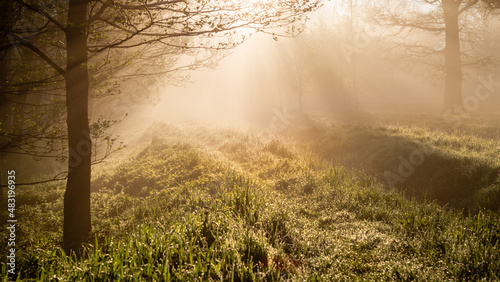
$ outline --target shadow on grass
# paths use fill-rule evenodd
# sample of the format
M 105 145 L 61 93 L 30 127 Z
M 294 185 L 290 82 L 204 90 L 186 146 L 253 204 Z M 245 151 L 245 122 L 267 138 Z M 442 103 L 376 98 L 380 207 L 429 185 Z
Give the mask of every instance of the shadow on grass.
M 451 133 L 445 133 L 424 128 L 373 126 L 354 124 L 341 124 L 326 128 L 312 127 L 302 130 L 298 137 L 309 149 L 326 160 L 335 164 L 339 164 L 351 169 L 359 169 L 376 176 L 382 183 L 399 188 L 408 196 L 423 199 L 436 200 L 440 203 L 469 212 L 475 212 L 484 208 L 498 212 L 500 207 L 500 181 L 498 160 L 491 159 L 473 144 L 469 144 L 470 138 L 456 136 Z M 473 147 L 470 151 L 463 152 L 462 147 Z

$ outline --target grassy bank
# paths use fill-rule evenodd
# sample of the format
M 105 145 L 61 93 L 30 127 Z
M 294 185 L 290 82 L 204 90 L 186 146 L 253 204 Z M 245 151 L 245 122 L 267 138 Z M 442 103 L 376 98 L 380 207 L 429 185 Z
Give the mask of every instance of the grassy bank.
M 410 197 L 432 200 L 469 212 L 476 213 L 485 208 L 496 212 L 500 212 L 500 139 L 494 135 L 498 130 L 500 117 L 483 117 L 483 124 L 478 117 L 462 121 L 460 128 L 447 127 L 440 118 L 424 117 L 412 118 L 403 116 L 398 119 L 374 119 L 369 123 L 336 123 L 328 125 L 308 121 L 309 126 L 301 130 L 292 127 L 288 135 L 296 140 L 325 160 L 352 169 L 358 169 L 376 177 L 379 182 L 395 187 Z

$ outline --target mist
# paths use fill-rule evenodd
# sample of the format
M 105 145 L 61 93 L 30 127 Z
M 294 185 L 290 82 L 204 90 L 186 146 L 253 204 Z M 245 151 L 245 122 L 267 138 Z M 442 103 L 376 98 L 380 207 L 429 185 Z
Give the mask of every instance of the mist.
M 347 3 L 329 3 L 311 15 L 302 33 L 295 37 L 274 37 L 268 34 L 255 34 L 241 45 L 226 53 L 214 68 L 190 72 L 189 78 L 175 86 L 158 86 L 150 95 L 154 96 L 155 102 L 137 107 L 130 107 L 130 115 L 124 122 L 129 128 L 157 121 L 194 122 L 247 129 L 266 128 L 277 111 L 285 114 L 320 113 L 343 119 L 354 117 L 396 113 L 439 114 L 442 108 L 444 83 L 443 62 L 439 54 L 411 56 L 404 50 L 395 48 L 399 42 L 422 42 L 430 47 L 442 45 L 440 36 L 418 31 L 402 35 L 402 39 L 390 34 L 393 30 L 381 27 L 372 22 L 361 20 L 370 16 L 361 14 L 368 12 L 359 7 L 352 32 L 349 26 L 350 16 Z M 489 75 L 491 79 L 498 77 L 497 67 L 489 70 L 469 66 L 464 67 L 463 98 L 474 95 L 475 88 Z M 474 108 L 475 113 L 496 111 L 500 105 L 500 98 L 495 94 L 485 103 L 481 103 Z M 498 59 L 498 52 L 486 48 L 483 55 Z M 497 38 L 498 34 L 490 30 L 489 37 Z

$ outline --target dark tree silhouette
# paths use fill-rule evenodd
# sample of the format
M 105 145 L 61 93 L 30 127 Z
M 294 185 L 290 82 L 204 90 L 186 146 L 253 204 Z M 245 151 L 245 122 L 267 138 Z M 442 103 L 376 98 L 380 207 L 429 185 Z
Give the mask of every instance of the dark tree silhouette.
M 65 31 L 66 35 L 67 57 L 66 70 L 63 74 L 66 82 L 66 105 L 68 132 L 69 160 L 68 178 L 64 200 L 64 226 L 63 239 L 65 251 L 77 250 L 91 229 L 90 200 L 91 154 L 91 147 L 90 132 L 88 120 L 88 110 L 89 82 L 87 65 L 88 59 L 86 26 L 87 28 L 87 10 L 88 0 L 70 0 L 68 6 L 67 26 Z

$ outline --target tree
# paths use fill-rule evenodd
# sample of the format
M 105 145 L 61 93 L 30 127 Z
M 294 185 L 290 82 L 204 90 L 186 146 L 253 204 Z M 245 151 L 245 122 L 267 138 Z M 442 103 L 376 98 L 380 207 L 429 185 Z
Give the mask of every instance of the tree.
M 16 4 L 26 13 L 30 13 L 38 18 L 43 19 L 43 24 L 37 32 L 31 33 L 37 39 L 50 31 L 56 39 L 38 43 L 27 39 L 23 33 L 9 32 L 9 39 L 40 58 L 64 81 L 65 111 L 67 124 L 68 168 L 66 191 L 64 197 L 64 214 L 63 245 L 65 252 L 78 251 L 91 230 L 90 211 L 90 185 L 92 144 L 90 134 L 89 118 L 90 62 L 94 59 L 102 59 L 102 65 L 108 64 L 107 53 L 131 50 L 128 55 L 133 56 L 141 48 L 152 45 L 161 50 L 156 57 L 172 55 L 167 51 L 173 48 L 184 50 L 217 50 L 234 47 L 243 40 L 213 40 L 218 34 L 224 38 L 235 39 L 237 29 L 247 28 L 256 31 L 264 31 L 271 32 L 275 29 L 304 19 L 304 14 L 318 7 L 319 1 L 297 1 L 289 0 L 276 2 L 270 1 L 221 1 L 203 0 L 199 1 L 177 0 L 134 0 L 130 1 L 112 0 L 69 0 L 63 3 L 49 0 L 29 1 L 17 0 Z M 154 75 L 162 72 L 156 66 L 150 66 L 133 75 L 147 74 L 152 70 Z M 297 31 L 297 25 L 291 25 L 291 32 Z M 157 46 L 169 47 L 164 49 Z
M 461 40 L 463 36 L 464 25 L 461 25 L 461 17 L 468 12 L 471 12 L 474 7 L 493 10 L 498 3 L 497 1 L 486 1 L 482 2 L 477 0 L 419 0 L 410 2 L 400 2 L 401 5 L 405 6 L 406 10 L 411 9 L 419 11 L 415 14 L 405 13 L 403 9 L 393 11 L 389 11 L 384 8 L 385 11 L 380 11 L 380 16 L 375 16 L 378 23 L 388 26 L 398 28 L 397 34 L 401 35 L 404 30 L 412 32 L 418 30 L 437 34 L 444 33 L 444 48 L 438 50 L 417 44 L 406 46 L 413 51 L 417 51 L 418 56 L 422 56 L 436 54 L 444 54 L 444 69 L 445 79 L 443 107 L 442 109 L 443 113 L 449 113 L 462 110 L 463 105 L 462 92 L 462 76 L 463 54 L 461 50 Z M 391 1 L 386 1 L 386 7 L 392 5 Z
M 460 43 L 459 28 L 459 17 L 461 13 L 474 5 L 477 1 L 470 1 L 464 8 L 460 9 L 462 1 L 448 0 L 442 0 L 441 6 L 442 5 L 444 21 L 445 41 L 444 53 L 445 59 L 445 83 L 444 96 L 443 111 L 450 109 L 456 105 L 463 107 L 462 96 L 462 76 Z M 426 1 L 431 4 L 431 1 Z

